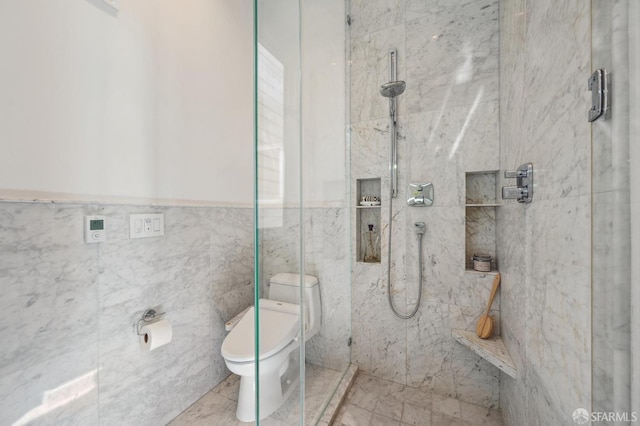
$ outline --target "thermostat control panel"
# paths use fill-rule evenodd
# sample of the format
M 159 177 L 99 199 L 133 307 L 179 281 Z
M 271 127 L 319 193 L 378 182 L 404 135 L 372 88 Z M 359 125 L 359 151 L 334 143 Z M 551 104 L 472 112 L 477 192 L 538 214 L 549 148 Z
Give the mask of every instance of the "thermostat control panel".
M 97 243 L 106 241 L 105 216 L 85 216 L 85 243 Z

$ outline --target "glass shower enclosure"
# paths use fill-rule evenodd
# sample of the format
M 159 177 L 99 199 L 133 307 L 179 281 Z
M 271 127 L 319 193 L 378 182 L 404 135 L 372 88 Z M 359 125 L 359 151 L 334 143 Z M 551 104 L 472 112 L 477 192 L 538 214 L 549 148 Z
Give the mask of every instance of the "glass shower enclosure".
M 606 117 L 593 122 L 592 131 L 593 162 L 592 167 L 592 215 L 593 219 L 592 288 L 592 341 L 593 345 L 592 370 L 592 412 L 614 412 L 622 415 L 640 412 L 640 343 L 638 328 L 640 321 L 640 271 L 637 260 L 640 249 L 640 227 L 637 222 L 640 212 L 640 174 L 636 166 L 640 161 L 640 39 L 640 4 L 632 0 L 609 1 L 605 0 L 592 0 L 592 71 L 603 69 L 608 80 L 610 110 Z
M 350 216 L 347 207 L 348 191 L 345 82 L 345 2 L 341 0 L 303 3 L 297 0 L 254 0 L 254 27 L 255 201 L 255 304 L 256 347 L 256 378 L 255 390 L 257 399 L 255 416 L 258 423 L 267 419 L 287 424 L 317 424 L 350 362 Z M 288 359 L 279 369 L 280 387 L 264 378 L 273 367 L 261 354 L 266 345 L 267 328 L 265 299 L 278 298 L 270 288 L 271 278 L 282 273 L 295 274 L 298 285 L 294 296 L 299 304 L 299 328 Z M 317 332 L 304 326 L 315 316 L 309 308 L 309 277 L 317 277 L 320 303 L 320 327 Z M 283 398 L 276 409 L 272 407 L 272 398 Z

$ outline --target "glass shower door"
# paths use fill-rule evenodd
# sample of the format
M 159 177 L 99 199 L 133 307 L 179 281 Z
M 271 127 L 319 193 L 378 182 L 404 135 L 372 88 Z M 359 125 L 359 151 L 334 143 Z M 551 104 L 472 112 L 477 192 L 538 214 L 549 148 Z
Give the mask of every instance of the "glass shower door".
M 266 308 L 271 278 L 280 273 L 304 275 L 304 260 L 301 182 L 301 159 L 300 40 L 299 0 L 255 0 L 255 105 L 256 133 L 255 137 L 256 187 L 255 207 L 256 215 L 256 255 L 255 298 L 256 306 L 266 305 L 256 310 L 256 326 L 260 328 L 259 338 L 256 343 L 256 375 L 259 379 L 256 383 L 256 419 L 291 424 L 299 424 L 304 385 L 304 354 L 304 345 L 287 344 L 277 351 L 271 349 L 282 345 L 271 340 L 279 334 L 274 328 L 282 329 L 293 325 L 280 320 L 274 323 L 272 311 Z M 283 298 L 300 297 L 303 288 L 300 284 Z M 304 318 L 304 304 L 298 303 L 298 318 Z M 303 321 L 299 321 L 297 334 L 301 336 Z M 280 317 L 293 318 L 279 313 Z
M 261 379 L 257 383 L 258 401 L 263 418 L 275 423 L 309 425 L 321 422 L 324 410 L 350 364 L 350 223 L 346 153 L 345 0 L 327 0 L 320 2 L 301 2 L 297 0 L 255 0 L 256 122 L 255 148 L 256 170 L 256 305 L 270 297 L 270 279 L 280 273 L 298 274 L 300 278 L 296 301 L 299 305 L 300 327 L 295 346 L 282 370 L 280 383 L 266 384 L 265 374 L 272 366 L 264 355 L 257 365 Z M 315 278 L 318 282 L 320 310 L 307 309 L 303 302 L 310 292 L 304 283 Z M 267 334 L 265 309 L 257 309 L 256 323 L 263 337 Z M 265 409 L 272 399 L 282 396 L 281 403 L 275 410 Z M 304 324 L 312 320 L 312 312 L 318 312 L 316 327 L 305 328 Z M 263 339 L 256 344 L 263 347 L 255 353 L 258 358 L 267 344 Z
M 640 4 L 633 0 L 592 0 L 592 70 L 604 69 L 608 78 L 611 107 L 609 116 L 594 121 L 592 127 L 592 222 L 593 226 L 592 281 L 592 412 L 613 412 L 630 417 L 634 411 L 640 416 L 640 318 L 640 270 L 638 264 L 640 253 L 640 174 L 636 165 L 640 163 L 640 88 Z

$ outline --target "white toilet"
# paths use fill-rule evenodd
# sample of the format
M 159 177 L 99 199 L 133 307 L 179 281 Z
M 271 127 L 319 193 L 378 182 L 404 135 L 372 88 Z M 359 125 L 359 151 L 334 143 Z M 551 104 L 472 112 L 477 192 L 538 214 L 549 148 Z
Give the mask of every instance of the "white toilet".
M 260 390 L 260 419 L 267 417 L 277 410 L 288 397 L 297 382 L 299 368 L 296 362 L 289 363 L 297 355 L 300 344 L 300 274 L 280 273 L 271 278 L 267 298 L 259 301 L 260 360 L 259 364 Z M 229 370 L 241 377 L 236 415 L 239 420 L 245 422 L 255 421 L 255 356 L 254 307 L 251 307 L 225 338 L 221 350 L 222 355 Z M 316 277 L 304 275 L 304 283 L 305 341 L 314 336 L 321 327 L 321 311 L 319 285 Z

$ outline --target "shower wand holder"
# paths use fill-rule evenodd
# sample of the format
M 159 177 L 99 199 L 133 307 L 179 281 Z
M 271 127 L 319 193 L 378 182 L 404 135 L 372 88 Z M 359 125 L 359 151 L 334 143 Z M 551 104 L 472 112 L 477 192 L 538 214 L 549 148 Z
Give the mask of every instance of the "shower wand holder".
M 434 191 L 432 183 L 409 183 L 407 194 L 411 194 L 411 197 L 407 199 L 407 204 L 412 207 L 425 207 L 432 206 L 434 197 Z

